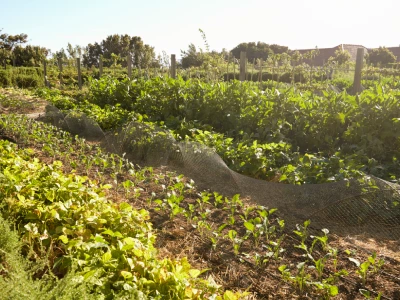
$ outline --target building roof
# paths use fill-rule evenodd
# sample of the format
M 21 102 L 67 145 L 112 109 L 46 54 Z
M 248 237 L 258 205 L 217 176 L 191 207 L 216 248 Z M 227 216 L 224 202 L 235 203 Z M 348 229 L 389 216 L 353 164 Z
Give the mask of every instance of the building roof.
M 314 57 L 312 61 L 308 59 L 304 59 L 303 62 L 317 66 L 322 66 L 327 62 L 329 58 L 335 56 L 335 50 L 345 50 L 349 52 L 351 57 L 351 60 L 355 61 L 357 54 L 357 48 L 363 48 L 365 49 L 364 53 L 366 54 L 374 48 L 368 48 L 362 45 L 348 44 L 341 44 L 332 48 L 319 48 L 318 47 L 319 54 L 315 57 Z M 398 47 L 387 47 L 397 58 L 397 62 L 400 62 L 400 46 Z M 313 49 L 301 49 L 295 50 L 302 54 L 317 49 L 317 47 Z

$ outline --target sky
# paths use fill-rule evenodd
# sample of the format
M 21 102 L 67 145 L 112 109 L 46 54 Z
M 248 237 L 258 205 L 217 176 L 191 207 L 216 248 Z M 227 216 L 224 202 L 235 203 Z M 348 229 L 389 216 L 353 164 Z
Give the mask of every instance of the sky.
M 42 46 L 50 49 L 54 52 L 66 47 L 68 43 L 75 45 L 85 46 L 89 43 L 100 42 L 110 34 L 127 34 L 141 37 L 145 43 L 154 47 L 157 55 L 164 51 L 168 54 L 181 55 L 181 50 L 187 50 L 190 43 L 205 49 L 199 29 L 204 31 L 211 49 L 220 51 L 224 48 L 230 50 L 242 42 L 262 42 L 287 46 L 291 49 L 330 48 L 342 44 L 359 44 L 367 47 L 392 46 L 400 46 L 400 0 L 363 1 L 357 0 L 280 0 L 271 1 L 267 0 L 143 0 L 71 0 L 67 1 L 55 0 L 0 0 L 0 29 L 9 34 L 28 33 L 29 44 Z

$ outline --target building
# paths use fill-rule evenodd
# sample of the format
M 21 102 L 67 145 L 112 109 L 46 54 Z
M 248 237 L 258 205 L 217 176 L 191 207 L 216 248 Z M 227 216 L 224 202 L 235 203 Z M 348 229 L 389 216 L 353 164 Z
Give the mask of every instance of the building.
M 365 49 L 364 53 L 366 53 L 373 48 L 366 48 L 365 46 L 359 45 L 346 44 L 342 44 L 332 48 L 318 48 L 319 54 L 315 56 L 312 60 L 308 59 L 305 59 L 302 61 L 310 65 L 317 66 L 323 66 L 327 62 L 330 57 L 334 57 L 337 50 L 344 50 L 349 52 L 351 57 L 351 61 L 356 61 L 357 51 L 358 48 L 363 48 Z M 387 47 L 397 58 L 397 62 L 400 62 L 400 46 L 398 47 Z M 303 54 L 316 49 L 303 49 L 299 50 L 296 50 Z

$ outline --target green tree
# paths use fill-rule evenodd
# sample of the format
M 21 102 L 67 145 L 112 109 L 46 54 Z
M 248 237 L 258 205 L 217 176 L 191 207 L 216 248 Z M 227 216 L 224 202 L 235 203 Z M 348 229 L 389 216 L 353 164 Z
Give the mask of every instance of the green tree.
M 280 54 L 288 52 L 288 47 L 284 46 L 277 45 L 275 44 L 271 45 L 261 42 L 251 42 L 247 43 L 242 43 L 238 45 L 233 49 L 231 51 L 232 55 L 237 59 L 240 59 L 240 52 L 245 50 L 248 60 L 252 61 L 255 59 L 260 59 L 267 60 L 271 54 Z
M 86 51 L 86 48 L 84 48 L 78 45 L 73 46 L 69 43 L 68 42 L 67 48 L 67 52 L 69 56 L 68 63 L 71 65 L 76 65 L 76 59 L 79 58 L 80 58 L 82 63 L 83 59 L 83 58 Z
M 103 65 L 107 67 L 111 66 L 116 62 L 112 59 L 118 56 L 118 60 L 116 63 L 126 67 L 127 65 L 126 56 L 131 55 L 133 59 L 133 66 L 137 67 L 146 68 L 146 67 L 156 65 L 157 63 L 155 56 L 154 48 L 144 43 L 140 37 L 134 36 L 113 34 L 108 36 L 103 40 L 100 43 L 88 44 L 83 55 L 83 65 L 90 67 L 93 65 L 98 66 L 100 56 L 103 56 Z
M 49 54 L 50 50 L 43 47 L 37 46 L 28 45 L 24 47 L 20 46 L 16 46 L 13 52 L 13 54 L 15 62 L 15 66 L 32 66 L 39 67 L 44 59 Z
M 346 50 L 339 50 L 339 49 L 335 51 L 335 56 L 330 58 L 329 60 L 332 62 L 336 62 L 337 64 L 337 65 L 341 66 L 346 64 L 351 61 L 351 56 L 349 52 Z
M 100 56 L 103 54 L 101 46 L 96 42 L 93 44 L 88 44 L 86 48 L 85 54 L 83 56 L 83 65 L 87 67 L 93 67 L 91 66 L 99 67 L 99 64 Z
M 2 33 L 1 34 L 2 30 L 0 30 L 0 58 L 5 66 L 7 59 L 12 59 L 13 61 L 13 65 L 15 65 L 15 58 L 13 55 L 14 50 L 16 46 L 23 44 L 27 42 L 28 35 L 23 33 L 15 35 L 11 35 L 6 33 Z
M 77 56 L 77 51 L 76 47 L 73 47 L 69 42 L 67 46 L 67 51 L 70 58 L 75 59 Z
M 64 61 L 66 61 L 68 58 L 66 53 L 64 49 L 65 48 L 61 48 L 60 50 L 55 52 L 54 55 L 54 57 L 58 59 L 59 58 L 60 58 Z
M 201 49 L 198 51 L 193 43 L 191 43 L 187 51 L 181 51 L 181 56 L 182 56 L 181 60 L 182 68 L 198 67 L 202 65 L 203 64 L 205 59 L 203 51 Z
M 390 66 L 390 64 L 396 62 L 396 57 L 390 50 L 385 47 L 380 47 L 377 49 L 372 49 L 368 54 L 368 61 L 371 65 L 375 66 L 386 67 Z

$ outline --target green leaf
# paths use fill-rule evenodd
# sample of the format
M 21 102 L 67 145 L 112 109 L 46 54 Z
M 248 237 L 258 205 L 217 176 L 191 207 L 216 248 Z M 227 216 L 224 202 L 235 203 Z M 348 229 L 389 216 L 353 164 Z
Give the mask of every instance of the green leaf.
M 331 285 L 329 288 L 329 292 L 330 296 L 334 296 L 338 295 L 339 291 L 338 287 L 334 285 Z
M 284 272 L 286 270 L 287 266 L 286 265 L 282 265 L 278 267 L 278 269 L 280 272 Z
M 55 192 L 54 190 L 50 190 L 46 192 L 45 195 L 48 200 L 52 202 L 54 201 L 55 197 Z
M 197 278 L 201 273 L 201 271 L 197 269 L 191 269 L 190 268 L 189 273 L 192 278 Z
M 112 259 L 112 255 L 111 252 L 107 251 L 109 252 L 104 253 L 102 257 L 102 262 L 105 263 L 111 260 Z
M 338 113 L 337 116 L 340 122 L 343 124 L 345 123 L 346 115 L 343 113 Z
M 62 241 L 64 244 L 68 244 L 68 240 L 69 241 L 68 237 L 64 235 L 60 235 L 58 239 Z
M 101 233 L 107 235 L 114 236 L 114 232 L 112 230 L 108 229 L 103 232 Z
M 120 210 L 125 211 L 132 211 L 132 206 L 129 204 L 125 202 L 122 202 L 119 207 L 120 207 Z
M 369 291 L 365 289 L 359 289 L 359 291 L 362 295 L 368 299 L 372 296 L 371 295 Z
M 125 278 L 123 279 L 128 279 L 133 277 L 133 274 L 131 272 L 125 271 L 121 271 L 121 275 Z
M 238 233 L 234 230 L 230 230 L 229 229 L 228 236 L 231 240 L 234 240 L 237 234 Z
M 360 269 L 364 272 L 366 272 L 368 269 L 370 265 L 370 263 L 368 260 L 367 262 L 363 262 L 360 266 Z
M 247 229 L 252 232 L 254 232 L 255 227 L 254 224 L 253 224 L 249 222 L 245 222 L 244 225 L 246 228 Z
M 237 300 L 238 298 L 232 291 L 226 290 L 223 296 L 223 299 L 225 300 Z

